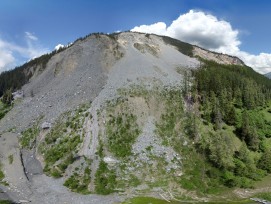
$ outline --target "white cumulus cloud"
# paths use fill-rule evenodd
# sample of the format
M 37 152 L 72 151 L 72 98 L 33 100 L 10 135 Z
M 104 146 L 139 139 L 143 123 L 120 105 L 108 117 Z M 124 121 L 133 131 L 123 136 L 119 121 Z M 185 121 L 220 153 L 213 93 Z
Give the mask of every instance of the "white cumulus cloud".
M 15 61 L 15 59 L 12 54 L 11 52 L 7 51 L 1 49 L 1 46 L 0 48 L 0 72 L 2 71 L 1 68 L 5 67 L 6 65 L 11 64 Z
M 55 50 L 59 50 L 61 48 L 66 47 L 64 46 L 65 45 L 59 44 L 55 46 Z
M 130 31 L 132 31 L 148 33 L 156 34 L 161 35 L 168 35 L 167 28 L 166 24 L 163 22 L 157 22 L 159 23 L 155 23 L 150 25 L 145 25 L 137 26 Z
M 25 32 L 25 35 L 23 40 L 25 44 L 25 46 L 14 44 L 16 43 L 9 42 L 5 40 L 0 37 L 0 73 L 3 71 L 13 68 L 17 65 L 18 65 L 18 61 L 17 57 L 24 58 L 27 62 L 27 60 L 35 58 L 49 51 L 49 50 L 39 45 L 38 40 L 38 38 L 33 34 L 29 32 Z
M 233 28 L 229 22 L 219 19 L 215 16 L 201 11 L 190 10 L 189 12 L 181 15 L 168 26 L 163 22 L 159 22 L 149 25 L 143 25 L 134 27 L 131 31 L 142 32 L 147 33 L 151 33 L 168 36 L 193 44 L 200 46 L 204 48 L 218 52 L 224 53 L 237 56 L 242 59 L 245 63 L 253 68 L 257 71 L 261 73 L 271 72 L 271 54 L 267 53 L 261 53 L 258 55 L 253 55 L 248 53 L 244 51 L 241 51 L 239 47 L 241 43 L 238 37 L 239 31 Z

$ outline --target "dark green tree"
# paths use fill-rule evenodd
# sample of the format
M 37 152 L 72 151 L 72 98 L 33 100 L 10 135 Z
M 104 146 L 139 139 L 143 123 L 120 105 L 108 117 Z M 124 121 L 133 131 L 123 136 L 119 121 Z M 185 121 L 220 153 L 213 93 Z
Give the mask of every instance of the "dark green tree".
M 266 172 L 271 173 L 271 150 L 266 150 L 263 154 L 258 163 L 258 167 L 262 169 L 268 171 Z
M 9 90 L 6 90 L 4 94 L 3 93 L 2 101 L 4 104 L 11 105 L 12 100 L 13 98 L 12 94 L 12 90 L 11 89 L 7 89 Z
M 225 111 L 224 119 L 227 124 L 231 125 L 235 125 L 236 123 L 237 117 L 235 109 L 233 105 L 227 105 Z
M 249 148 L 250 149 L 254 151 L 257 151 L 259 148 L 259 142 L 260 144 L 259 136 L 258 136 L 256 128 L 252 126 L 250 130 L 249 135 L 247 135 L 246 141 Z
M 211 136 L 211 141 L 208 148 L 210 153 L 209 154 L 209 158 L 212 163 L 219 168 L 224 169 L 229 169 L 233 167 L 234 166 L 233 159 L 233 154 L 232 145 L 233 145 L 228 135 L 225 134 L 221 132 Z

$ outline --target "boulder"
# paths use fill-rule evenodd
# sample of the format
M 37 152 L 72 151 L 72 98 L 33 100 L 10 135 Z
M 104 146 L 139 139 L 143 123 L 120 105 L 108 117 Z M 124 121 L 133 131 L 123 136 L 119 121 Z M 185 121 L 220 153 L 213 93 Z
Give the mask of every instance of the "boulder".
M 22 90 L 18 90 L 18 91 L 12 93 L 12 94 L 14 100 L 23 98 L 24 96 L 24 92 Z
M 108 156 L 106 157 L 104 157 L 103 161 L 109 165 L 114 165 L 119 162 L 118 161 L 118 160 L 112 157 Z
M 43 124 L 42 122 L 41 128 L 44 129 L 50 129 L 52 125 L 50 125 L 52 124 L 48 122 L 44 122 Z

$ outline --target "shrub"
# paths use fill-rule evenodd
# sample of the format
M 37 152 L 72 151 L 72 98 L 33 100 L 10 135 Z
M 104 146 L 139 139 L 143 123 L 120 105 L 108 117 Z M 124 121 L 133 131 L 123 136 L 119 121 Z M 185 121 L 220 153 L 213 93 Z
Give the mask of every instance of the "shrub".
M 136 116 L 131 114 L 118 114 L 118 116 L 116 117 L 112 117 L 108 122 L 106 126 L 106 133 L 108 137 L 108 145 L 109 149 L 115 156 L 120 157 L 125 157 L 131 155 L 131 152 L 132 146 L 140 132 L 136 121 Z
M 106 195 L 111 193 L 114 192 L 114 188 L 116 181 L 116 175 L 114 171 L 109 169 L 107 165 L 104 161 L 101 161 L 95 175 L 95 189 L 98 194 Z
M 9 164 L 12 164 L 14 159 L 13 155 L 10 155 L 8 156 Z
M 83 170 L 85 171 L 81 174 L 76 173 L 78 172 L 73 173 L 64 183 L 64 186 L 68 187 L 71 190 L 75 192 L 83 194 L 87 194 L 90 193 L 88 187 L 91 181 L 91 176 L 90 178 L 91 172 L 91 171 L 89 167 L 87 167 Z
M 266 172 L 271 173 L 271 150 L 268 150 L 264 152 L 258 163 L 258 167 L 262 169 L 268 171 Z
M 36 125 L 28 129 L 22 133 L 22 137 L 19 140 L 22 147 L 28 149 L 32 149 L 34 147 L 36 138 L 38 136 L 39 132 L 39 130 L 38 125 Z

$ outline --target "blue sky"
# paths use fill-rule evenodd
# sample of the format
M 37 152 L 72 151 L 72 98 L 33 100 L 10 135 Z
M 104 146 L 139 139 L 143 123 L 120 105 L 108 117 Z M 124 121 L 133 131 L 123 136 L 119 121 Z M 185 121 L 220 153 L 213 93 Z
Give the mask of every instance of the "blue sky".
M 184 34 L 171 34 L 171 36 L 217 51 L 238 55 L 240 58 L 244 58 L 250 66 L 255 66 L 255 70 L 263 73 L 271 70 L 271 43 L 270 39 L 271 33 L 271 28 L 270 24 L 271 16 L 271 0 L 265 0 L 168 0 L 68 0 L 0 0 L 0 71 L 11 68 L 31 58 L 36 57 L 43 53 L 52 51 L 57 44 L 67 44 L 78 38 L 93 32 L 101 32 L 110 33 L 116 31 L 126 31 L 142 25 L 150 25 L 160 22 L 166 23 L 167 29 L 174 29 L 170 26 L 173 21 L 186 14 L 190 14 L 189 23 L 197 26 L 197 22 L 193 23 L 197 14 L 201 14 L 206 16 L 206 29 L 209 25 L 207 20 L 215 17 L 218 22 L 213 24 L 212 31 L 226 22 L 230 25 L 230 29 L 224 32 L 232 33 L 233 37 L 224 42 L 230 42 L 237 43 L 234 48 L 235 52 L 230 48 L 210 47 L 204 42 L 200 40 L 210 40 L 205 38 L 201 38 L 206 31 L 201 29 L 201 36 L 199 41 L 183 35 Z M 178 25 L 172 26 L 180 32 L 180 27 L 185 24 L 185 18 L 180 18 Z M 191 36 L 192 31 L 199 31 L 195 28 L 186 34 Z M 156 33 L 156 29 L 149 32 Z M 167 31 L 162 34 L 169 35 Z M 266 54 L 260 56 L 260 52 Z M 227 38 L 227 35 L 221 36 Z M 194 10 L 191 14 L 190 10 Z M 199 39 L 199 35 L 195 37 Z

